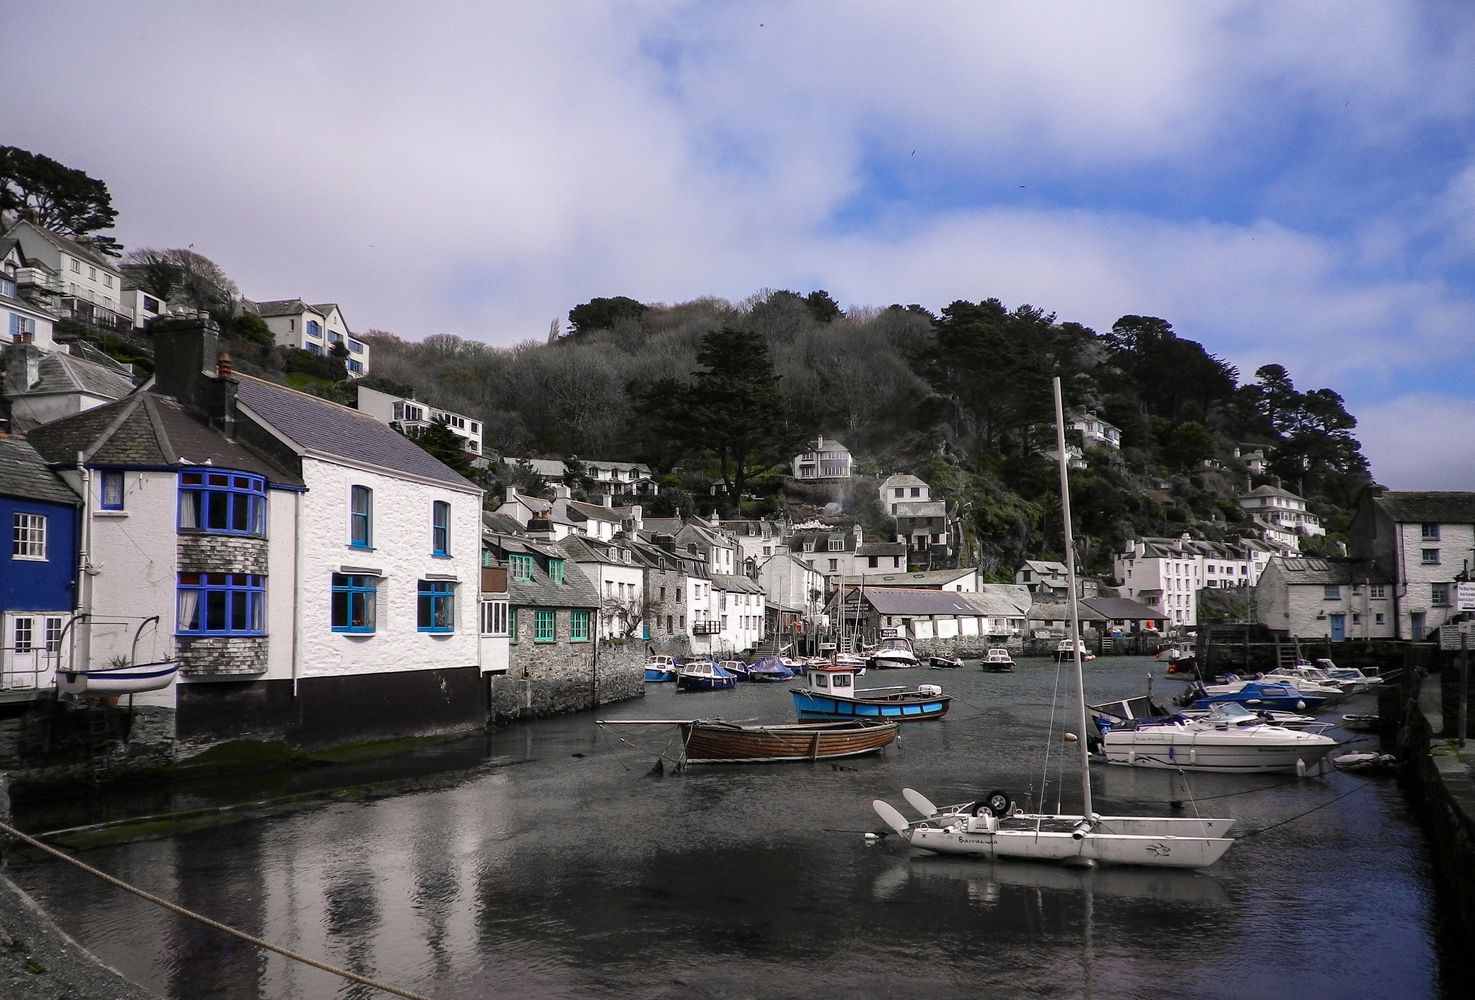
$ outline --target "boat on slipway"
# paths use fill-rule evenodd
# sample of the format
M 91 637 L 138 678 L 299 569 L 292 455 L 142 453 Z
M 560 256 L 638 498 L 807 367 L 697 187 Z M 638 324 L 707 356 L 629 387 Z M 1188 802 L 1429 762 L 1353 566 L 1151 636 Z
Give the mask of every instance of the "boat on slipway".
M 1234 821 L 1227 818 L 1102 816 L 1093 810 L 1088 750 L 1084 739 L 1076 740 L 1080 756 L 1082 807 L 1080 814 L 1031 814 L 1015 807 L 1011 797 L 1003 791 L 991 791 L 978 801 L 939 808 L 917 791 L 906 789 L 902 794 L 922 818 L 913 822 L 884 800 L 873 800 L 873 808 L 891 830 L 913 847 L 935 853 L 988 859 L 1003 858 L 1052 861 L 1082 866 L 1104 863 L 1177 868 L 1202 868 L 1216 863 L 1234 842 L 1225 836 Z M 1060 379 L 1054 378 L 1057 448 L 1072 631 L 1079 635 L 1079 618 Z M 1083 648 L 1072 648 L 1081 734 L 1087 733 L 1089 724 L 1084 692 Z
M 600 725 L 675 725 L 681 733 L 685 764 L 752 763 L 774 763 L 831 760 L 877 753 L 897 740 L 899 727 L 896 722 L 862 719 L 799 723 L 742 723 L 713 720 L 601 720 Z
M 939 718 L 947 713 L 952 699 L 936 685 L 924 684 L 911 688 L 896 686 L 859 689 L 855 687 L 856 669 L 831 663 L 811 665 L 805 687 L 790 689 L 799 719 L 843 719 L 862 718 L 901 721 L 919 721 Z

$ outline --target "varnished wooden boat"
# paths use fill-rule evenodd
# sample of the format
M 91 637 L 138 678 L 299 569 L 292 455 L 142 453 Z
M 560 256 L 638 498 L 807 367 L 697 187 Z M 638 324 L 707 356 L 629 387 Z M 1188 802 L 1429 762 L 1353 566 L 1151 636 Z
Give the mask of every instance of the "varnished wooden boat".
M 855 720 L 824 722 L 766 724 L 725 722 L 720 720 L 608 720 L 600 724 L 653 725 L 676 725 L 681 731 L 686 764 L 739 763 L 766 763 L 826 760 L 876 753 L 896 740 L 899 726 L 894 722 Z

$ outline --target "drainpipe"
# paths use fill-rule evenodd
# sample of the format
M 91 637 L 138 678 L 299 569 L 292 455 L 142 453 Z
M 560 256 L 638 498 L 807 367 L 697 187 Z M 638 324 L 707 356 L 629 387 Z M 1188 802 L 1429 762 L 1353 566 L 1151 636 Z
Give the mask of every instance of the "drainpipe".
M 76 467 L 81 477 L 83 505 L 78 562 L 79 567 L 74 624 L 72 631 L 72 667 L 76 669 L 80 660 L 83 670 L 90 666 L 90 624 L 85 623 L 85 616 L 91 613 L 92 577 L 98 572 L 91 564 L 91 515 L 92 479 L 90 471 L 84 464 L 84 455 L 80 450 L 77 454 Z
M 304 492 L 294 492 L 293 530 L 294 546 L 293 560 L 294 566 L 292 586 L 293 590 L 292 603 L 292 620 L 290 654 L 292 692 L 294 701 L 298 698 L 299 678 L 299 657 L 301 621 L 301 602 L 300 589 L 302 581 L 302 555 L 303 545 L 301 523 Z

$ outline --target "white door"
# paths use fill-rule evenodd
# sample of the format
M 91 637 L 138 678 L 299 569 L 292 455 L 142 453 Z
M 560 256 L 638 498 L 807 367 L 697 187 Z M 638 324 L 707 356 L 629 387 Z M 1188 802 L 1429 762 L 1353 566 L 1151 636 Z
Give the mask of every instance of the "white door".
M 21 612 L 10 612 L 0 617 L 0 626 L 3 630 L 3 644 L 0 648 L 0 687 L 7 690 L 34 689 L 49 685 L 56 657 L 48 655 L 48 651 L 54 653 L 59 646 L 63 616 Z

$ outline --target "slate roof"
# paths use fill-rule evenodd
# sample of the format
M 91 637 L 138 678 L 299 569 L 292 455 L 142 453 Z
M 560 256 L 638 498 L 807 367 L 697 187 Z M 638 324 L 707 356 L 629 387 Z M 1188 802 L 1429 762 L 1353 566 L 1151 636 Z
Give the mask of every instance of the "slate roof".
M 139 392 L 120 401 L 98 407 L 38 427 L 29 434 L 29 440 L 49 463 L 71 465 L 81 451 L 88 466 L 139 466 L 172 467 L 210 465 L 264 475 L 271 483 L 302 486 L 302 479 L 242 445 L 229 440 L 173 398 L 150 392 Z
M 1122 620 L 1156 620 L 1164 617 L 1164 613 L 1150 606 L 1128 598 L 1118 597 L 1083 598 L 1079 603 L 1084 608 L 1088 608 L 1107 619 Z
M 883 489 L 891 489 L 899 487 L 927 487 L 927 483 L 914 475 L 901 473 L 894 473 L 886 478 L 881 485 Z
M 857 556 L 886 556 L 905 555 L 907 551 L 907 545 L 903 542 L 863 542 L 856 550 Z
M 714 590 L 737 593 L 761 594 L 765 593 L 761 585 L 756 581 L 746 576 L 734 574 L 719 574 L 710 575 Z
M 979 592 L 968 592 L 959 594 L 983 616 L 994 617 L 1025 617 L 1033 603 L 1032 595 L 1025 586 L 1010 584 L 987 584 Z
M 43 458 L 27 440 L 14 437 L 0 437 L 0 494 L 36 501 L 74 505 L 80 505 L 80 496 L 48 468 Z
M 263 317 L 293 316 L 309 310 L 316 311 L 315 307 L 310 306 L 300 298 L 283 300 L 267 300 L 253 303 L 258 314 Z
M 570 511 L 576 511 L 587 519 L 604 521 L 619 524 L 622 520 L 621 516 L 610 508 L 606 508 L 602 505 L 570 500 L 563 501 Z
M 1246 493 L 1240 494 L 1238 498 L 1243 499 L 1253 497 L 1284 497 L 1299 500 L 1304 499 L 1297 495 L 1280 487 L 1264 484 Z
M 1068 567 L 1061 561 L 1025 560 L 1022 568 L 1027 568 L 1039 574 L 1047 576 L 1068 576 Z
M 523 525 L 510 516 L 490 511 L 483 511 L 482 516 L 483 531 L 515 535 L 523 534 L 525 530 Z
M 533 580 L 514 580 L 509 572 L 507 585 L 510 605 L 514 607 L 563 607 L 587 609 L 600 607 L 602 602 L 594 586 L 562 549 L 532 542 L 525 538 L 517 538 L 492 533 L 483 535 L 483 545 L 492 549 L 504 563 L 508 552 L 532 552 L 544 557 L 534 559 Z M 547 571 L 547 557 L 565 559 L 564 580 L 561 586 L 554 584 Z
M 881 615 L 957 615 L 976 618 L 982 614 L 966 595 L 960 593 L 927 589 L 892 589 L 864 590 L 863 597 Z
M 974 575 L 974 570 L 966 568 L 906 572 L 902 571 L 887 573 L 839 576 L 838 581 L 843 586 L 888 588 L 911 587 L 939 587 Z
M 1071 614 L 1069 604 L 1065 602 L 1036 602 L 1031 605 L 1027 618 L 1032 621 L 1062 621 L 1069 622 Z M 1082 601 L 1078 605 L 1078 616 L 1081 621 L 1104 621 L 1106 616 L 1091 608 Z M 1162 618 L 1164 614 L 1155 611 L 1153 617 Z
M 1388 491 L 1374 501 L 1397 523 L 1445 523 L 1468 524 L 1475 523 L 1475 493 L 1450 491 L 1434 492 L 1396 492 Z
M 369 415 L 352 408 L 244 375 L 239 375 L 238 401 L 252 415 L 305 451 L 434 481 L 455 489 L 475 491 L 479 488 L 449 468 L 410 440 Z
M 23 391 L 25 395 L 64 394 L 78 392 L 113 400 L 119 399 L 134 391 L 135 386 L 128 377 L 101 364 L 64 354 L 45 352 L 38 360 L 37 369 L 38 379 Z
M 1370 562 L 1346 560 L 1330 560 L 1316 557 L 1284 558 L 1272 559 L 1270 566 L 1276 566 L 1282 574 L 1287 586 L 1318 586 L 1350 584 L 1356 582 L 1389 583 L 1393 582 L 1390 574 L 1375 569 Z
M 836 528 L 831 530 L 803 530 L 793 532 L 786 541 L 787 546 L 791 552 L 811 551 L 818 553 L 829 551 L 855 551 L 857 547 L 856 538 L 852 530 Z M 829 541 L 837 538 L 842 542 L 842 548 L 838 550 L 830 550 Z M 812 550 L 805 550 L 805 542 L 812 543 Z
M 567 558 L 581 562 L 597 562 L 628 567 L 639 567 L 635 559 L 623 556 L 621 552 L 629 548 L 628 543 L 622 544 L 607 542 L 581 535 L 570 535 L 556 543 L 566 554 Z
M 86 260 L 90 263 L 108 270 L 116 274 L 120 274 L 118 261 L 83 242 L 77 241 L 50 231 L 41 226 L 25 221 L 19 221 L 7 232 L 7 236 L 14 238 L 17 231 L 22 227 L 27 227 L 57 250 Z

